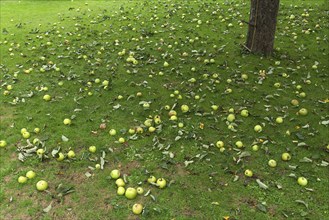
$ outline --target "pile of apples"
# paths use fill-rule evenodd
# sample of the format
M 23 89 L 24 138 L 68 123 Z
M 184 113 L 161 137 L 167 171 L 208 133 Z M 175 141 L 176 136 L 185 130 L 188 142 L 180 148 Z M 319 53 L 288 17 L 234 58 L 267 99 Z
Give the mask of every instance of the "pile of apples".
M 132 187 L 129 187 L 125 188 L 126 184 L 126 182 L 122 177 L 121 179 L 121 174 L 120 170 L 116 169 L 115 169 L 111 171 L 110 175 L 113 180 L 115 180 L 115 183 L 117 187 L 117 195 L 123 196 L 124 195 L 127 199 L 131 200 L 135 199 L 138 195 L 142 195 L 144 193 L 144 189 L 140 186 L 136 188 Z M 166 180 L 164 178 L 160 178 L 158 179 L 154 176 L 150 176 L 147 180 L 148 184 L 154 185 L 161 189 L 165 188 L 167 184 Z M 137 215 L 141 214 L 144 210 L 144 206 L 143 205 L 139 203 L 135 203 L 132 208 L 132 212 Z

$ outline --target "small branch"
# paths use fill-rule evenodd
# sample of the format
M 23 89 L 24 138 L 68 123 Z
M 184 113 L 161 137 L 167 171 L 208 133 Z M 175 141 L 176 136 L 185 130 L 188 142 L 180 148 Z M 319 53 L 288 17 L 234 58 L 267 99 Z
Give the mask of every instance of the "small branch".
M 256 25 L 248 22 L 244 20 L 239 20 L 243 23 L 245 23 L 253 27 L 256 27 Z
M 251 52 L 251 48 L 250 50 L 246 45 L 242 44 L 241 44 L 247 51 Z

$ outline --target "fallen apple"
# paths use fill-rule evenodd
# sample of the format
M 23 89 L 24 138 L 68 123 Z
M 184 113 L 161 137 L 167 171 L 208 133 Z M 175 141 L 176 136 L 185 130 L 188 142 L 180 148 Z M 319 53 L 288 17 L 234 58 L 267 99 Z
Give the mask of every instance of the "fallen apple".
M 67 118 L 66 117 L 63 121 L 64 125 L 71 125 L 71 119 Z
M 124 195 L 125 193 L 125 188 L 123 186 L 119 186 L 117 190 L 117 195 Z
M 301 108 L 298 112 L 298 114 L 304 116 L 308 114 L 308 110 L 305 108 Z
M 254 127 L 254 131 L 260 133 L 262 130 L 262 126 L 261 125 L 257 125 Z
M 47 189 L 48 187 L 48 183 L 46 181 L 42 180 L 41 180 L 36 183 L 36 187 L 38 191 L 43 191 Z
M 242 148 L 244 145 L 242 141 L 238 141 L 234 144 L 239 148 Z
M 70 158 L 70 159 L 75 157 L 75 152 L 72 150 L 71 150 L 67 153 L 67 157 Z
M 115 169 L 111 171 L 110 174 L 111 178 L 114 179 L 118 179 L 120 176 L 120 171 L 116 169 Z
M 119 187 L 124 187 L 125 185 L 125 183 L 123 179 L 122 178 L 118 178 L 117 180 L 116 178 L 115 184 Z
M 147 180 L 147 182 L 151 183 L 155 183 L 156 181 L 157 180 L 155 176 L 150 176 Z
M 232 122 L 235 120 L 235 115 L 233 114 L 229 114 L 227 117 L 227 121 Z
M 140 195 L 144 193 L 144 189 L 141 187 L 137 187 L 136 191 L 137 189 L 137 194 L 138 194 Z
M 268 165 L 271 167 L 276 167 L 277 166 L 277 162 L 275 160 L 271 159 L 268 161 Z
M 126 140 L 122 137 L 121 136 L 118 140 L 119 143 L 124 143 L 125 141 Z
M 3 148 L 7 146 L 7 142 L 4 140 L 0 140 L 0 147 Z
M 88 148 L 89 152 L 94 153 L 95 153 L 97 149 L 96 146 L 91 146 Z
M 137 190 L 135 188 L 129 187 L 128 187 L 125 192 L 125 194 L 126 198 L 131 199 L 132 199 L 136 198 L 137 194 Z
M 277 117 L 276 119 L 276 123 L 280 124 L 283 123 L 283 118 L 281 117 Z
M 289 153 L 285 152 L 286 153 L 283 153 L 281 157 L 283 159 L 281 160 L 288 161 L 291 159 L 291 155 Z
M 166 187 L 166 180 L 163 178 L 159 178 L 156 182 L 159 188 L 161 189 Z
M 50 101 L 52 99 L 50 95 L 47 94 L 43 96 L 43 100 L 48 101 Z
M 42 148 L 41 148 L 36 151 L 36 152 L 38 156 L 42 156 L 45 152 L 46 151 Z
M 189 110 L 189 109 L 188 105 L 182 105 L 181 107 L 181 111 L 184 113 L 188 112 Z
M 132 212 L 137 215 L 141 214 L 143 210 L 143 206 L 140 204 L 134 204 L 132 208 Z
M 304 177 L 299 177 L 297 180 L 298 184 L 302 186 L 306 186 L 308 184 L 308 180 Z
M 116 130 L 114 129 L 110 129 L 109 134 L 112 136 L 116 135 Z
M 259 146 L 257 145 L 253 145 L 252 148 L 253 151 L 258 151 L 259 150 Z
M 225 147 L 224 146 L 224 142 L 222 141 L 217 141 L 216 143 L 216 147 L 221 148 Z
M 59 152 L 56 159 L 58 161 L 63 161 L 65 157 L 65 155 L 63 153 Z
M 19 176 L 18 181 L 20 184 L 23 184 L 27 182 L 28 178 L 25 176 Z
M 34 178 L 36 175 L 37 174 L 33 171 L 31 170 L 27 172 L 26 175 L 27 178 L 30 179 Z
M 245 169 L 244 175 L 248 177 L 252 177 L 253 176 L 253 172 L 251 170 L 247 169 L 246 171 Z
M 28 139 L 30 137 L 30 133 L 27 131 L 22 134 L 23 138 Z
M 249 111 L 247 109 L 243 109 L 240 114 L 242 115 L 240 116 L 247 117 L 249 116 Z

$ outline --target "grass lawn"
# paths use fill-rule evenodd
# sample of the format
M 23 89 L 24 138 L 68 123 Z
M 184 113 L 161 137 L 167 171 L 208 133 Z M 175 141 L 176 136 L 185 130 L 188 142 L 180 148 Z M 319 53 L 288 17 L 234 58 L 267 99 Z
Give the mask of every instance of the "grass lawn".
M 329 10 L 327 1 L 315 0 L 281 1 L 273 56 L 268 58 L 249 54 L 242 47 L 246 39 L 247 27 L 241 20 L 248 21 L 249 1 L 186 1 L 173 0 L 152 1 L 1 1 L 0 77 L 0 219 L 80 219 L 318 219 L 329 219 L 329 148 L 328 129 L 329 119 L 328 62 Z M 117 184 L 110 174 L 113 169 L 119 170 L 125 189 L 141 187 L 144 191 L 132 200 L 117 194 Z M 18 179 L 31 170 L 37 173 L 35 177 L 19 184 Z M 145 207 L 140 215 L 133 214 L 132 207 L 137 202 Z M 36 182 L 45 180 L 49 187 L 43 191 L 36 190 Z M 151 184 L 148 180 L 151 175 L 167 181 L 161 189 L 162 180 Z

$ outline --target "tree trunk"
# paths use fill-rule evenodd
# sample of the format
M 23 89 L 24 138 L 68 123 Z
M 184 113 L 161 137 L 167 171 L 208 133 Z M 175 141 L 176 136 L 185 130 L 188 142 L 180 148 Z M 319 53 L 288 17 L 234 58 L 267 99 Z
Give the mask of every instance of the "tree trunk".
M 252 52 L 260 53 L 266 56 L 270 56 L 273 50 L 275 34 L 277 20 L 277 16 L 279 8 L 279 4 L 280 0 L 251 0 L 250 16 L 249 23 L 246 46 Z

